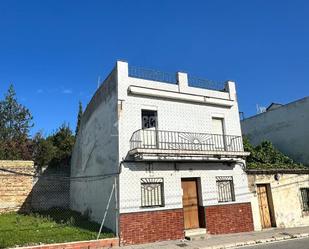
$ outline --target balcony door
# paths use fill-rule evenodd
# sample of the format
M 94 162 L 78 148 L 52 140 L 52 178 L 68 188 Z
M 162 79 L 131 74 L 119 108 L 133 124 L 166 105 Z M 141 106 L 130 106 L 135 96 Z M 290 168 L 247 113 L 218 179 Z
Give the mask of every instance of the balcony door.
M 224 136 L 225 135 L 224 126 L 224 119 L 222 118 L 212 118 L 212 134 L 214 134 L 213 137 L 213 144 L 214 150 L 223 151 L 227 150 L 226 149 L 226 144 Z
M 142 126 L 141 139 L 143 146 L 143 148 L 157 148 L 157 111 L 153 110 L 142 110 Z

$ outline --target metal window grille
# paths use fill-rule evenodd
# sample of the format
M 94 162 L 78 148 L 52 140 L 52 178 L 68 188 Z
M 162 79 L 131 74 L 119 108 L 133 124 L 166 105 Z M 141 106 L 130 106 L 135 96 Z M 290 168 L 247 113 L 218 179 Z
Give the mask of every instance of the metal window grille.
M 232 176 L 220 176 L 216 177 L 216 182 L 218 190 L 218 202 L 230 202 L 235 201 L 235 196 L 233 180 Z
M 141 206 L 144 207 L 149 207 L 164 206 L 164 199 L 163 178 L 142 178 L 141 181 Z
M 142 110 L 142 127 L 143 129 L 150 128 L 154 127 L 155 129 L 157 126 L 157 111 L 146 110 Z
M 302 201 L 303 211 L 309 211 L 309 188 L 301 188 L 300 191 L 301 189 L 301 193 Z

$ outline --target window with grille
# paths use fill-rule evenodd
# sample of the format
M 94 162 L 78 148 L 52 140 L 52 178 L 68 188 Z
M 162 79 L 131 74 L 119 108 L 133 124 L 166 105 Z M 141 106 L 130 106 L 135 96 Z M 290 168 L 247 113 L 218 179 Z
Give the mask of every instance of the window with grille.
M 142 110 L 142 129 L 153 128 L 153 127 L 156 128 L 157 126 L 157 111 L 149 110 Z
M 216 176 L 216 181 L 218 192 L 218 202 L 230 202 L 235 201 L 235 197 L 233 180 L 232 176 L 218 176 L 217 178 Z
M 299 189 L 301 190 L 302 203 L 303 211 L 309 211 L 309 188 L 303 188 Z
M 164 199 L 163 178 L 142 178 L 141 181 L 141 206 L 144 207 L 149 207 L 164 206 Z

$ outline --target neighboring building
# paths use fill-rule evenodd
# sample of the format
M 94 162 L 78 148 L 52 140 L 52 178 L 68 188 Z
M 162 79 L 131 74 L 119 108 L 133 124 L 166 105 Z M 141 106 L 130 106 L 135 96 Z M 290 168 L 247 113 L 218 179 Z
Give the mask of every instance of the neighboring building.
M 273 103 L 268 107 L 266 112 L 250 117 L 241 121 L 242 133 L 247 136 L 252 144 L 256 145 L 265 140 L 269 140 L 282 152 L 297 162 L 309 165 L 309 152 L 308 148 L 309 144 L 309 97 L 304 98 L 284 105 Z
M 250 191 L 253 195 L 252 202 L 252 206 L 255 230 L 260 230 L 266 228 L 276 227 L 283 228 L 303 226 L 309 226 L 309 169 L 283 169 L 281 170 L 247 170 L 249 187 Z
M 193 229 L 195 233 L 207 233 L 216 234 L 253 231 L 253 222 L 247 178 L 244 171 L 245 163 L 244 158 L 250 153 L 244 152 L 243 148 L 235 83 L 230 81 L 218 86 L 209 81 L 190 77 L 185 73 L 170 74 L 128 66 L 126 62 L 118 61 L 116 66 L 94 95 L 82 117 L 81 126 L 73 153 L 71 175 L 77 179 L 71 182 L 71 208 L 87 214 L 94 220 L 101 223 L 113 186 L 116 181 L 116 195 L 112 195 L 104 226 L 113 230 L 119 235 L 122 244 L 132 244 L 174 239 L 181 239 Z M 99 176 L 86 182 L 77 180 L 87 176 Z M 193 85 L 209 88 L 192 87 Z

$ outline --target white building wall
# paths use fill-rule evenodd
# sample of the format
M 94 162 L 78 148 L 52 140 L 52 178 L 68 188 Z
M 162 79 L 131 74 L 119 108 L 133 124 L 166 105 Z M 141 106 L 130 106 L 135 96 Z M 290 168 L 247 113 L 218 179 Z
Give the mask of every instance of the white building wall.
M 309 97 L 307 97 L 302 99 L 277 108 L 246 119 L 241 122 L 242 130 L 243 134 L 249 137 L 251 142 L 256 145 L 264 140 L 269 140 L 281 151 L 296 161 L 309 165 L 309 152 L 308 148 L 309 134 Z
M 72 209 L 88 215 L 93 220 L 100 224 L 102 220 L 114 182 L 114 176 L 106 177 L 110 174 L 117 173 L 119 165 L 118 156 L 118 138 L 117 115 L 117 75 L 113 72 L 104 82 L 94 95 L 82 117 L 81 125 L 73 152 L 71 164 L 71 176 L 72 178 L 70 186 L 70 206 Z M 109 207 L 104 226 L 115 232 L 117 223 L 116 219 L 115 200 L 115 195 L 113 195 Z
M 118 82 L 119 86 L 118 94 L 121 101 L 119 112 L 119 140 L 121 141 L 119 150 L 121 159 L 125 158 L 130 148 L 130 138 L 135 131 L 141 129 L 141 109 L 157 110 L 158 116 L 158 130 L 165 130 L 191 132 L 212 133 L 211 128 L 212 117 L 224 118 L 225 128 L 226 135 L 241 135 L 238 107 L 237 101 L 233 99 L 233 107 L 225 107 L 206 104 L 196 104 L 188 102 L 175 101 L 168 99 L 152 98 L 145 96 L 136 96 L 128 95 L 128 89 L 130 85 L 153 88 L 169 91 L 178 91 L 178 85 L 158 82 L 128 77 L 128 64 L 124 62 L 118 62 Z M 213 97 L 220 101 L 230 100 L 230 94 L 226 92 L 215 91 L 189 87 L 188 86 L 186 92 L 190 93 L 199 94 L 206 97 Z
M 176 163 L 176 170 L 174 164 L 175 163 L 153 163 L 149 165 L 146 163 L 124 163 L 122 168 L 120 194 L 121 199 L 120 208 L 120 213 L 125 213 L 147 211 L 173 209 L 182 208 L 182 197 L 181 178 L 199 178 L 199 187 L 201 191 L 199 204 L 200 206 L 223 205 L 233 203 L 239 203 L 250 202 L 251 193 L 249 194 L 247 182 L 247 177 L 240 165 L 230 166 L 221 164 L 203 163 Z M 141 207 L 141 178 L 162 178 L 164 179 L 164 193 L 165 207 L 147 208 Z M 218 203 L 218 192 L 216 184 L 216 176 L 233 176 L 233 180 L 234 184 L 236 201 L 228 203 Z
M 227 83 L 227 91 L 217 91 L 188 87 L 185 74 L 180 75 L 181 84 L 171 84 L 128 77 L 128 63 L 118 61 L 115 69 L 97 92 L 91 101 L 83 117 L 81 128 L 74 150 L 72 160 L 72 176 L 76 177 L 93 175 L 98 176 L 117 172 L 120 164 L 122 171 L 119 177 L 119 197 L 120 213 L 134 212 L 147 210 L 140 208 L 141 202 L 140 179 L 144 177 L 164 177 L 165 205 L 162 209 L 182 208 L 181 178 L 188 177 L 200 177 L 201 196 L 200 205 L 206 206 L 218 204 L 217 197 L 216 176 L 233 176 L 235 188 L 236 203 L 249 202 L 247 178 L 241 167 L 243 161 L 236 165 L 230 166 L 216 163 L 186 164 L 177 163 L 177 171 L 172 163 L 152 163 L 150 172 L 148 164 L 143 163 L 123 162 L 128 159 L 127 154 L 130 149 L 130 138 L 135 131 L 141 128 L 141 109 L 157 110 L 158 116 L 158 128 L 162 130 L 208 133 L 212 133 L 211 128 L 212 117 L 224 118 L 225 124 L 225 134 L 230 135 L 241 135 L 237 101 L 234 82 Z M 91 218 L 98 222 L 101 222 L 113 182 L 113 178 L 106 178 L 101 180 L 91 181 L 71 181 L 71 208 L 83 212 L 89 213 Z M 203 99 L 202 103 L 194 103 L 190 101 L 172 100 L 168 98 L 161 98 L 142 96 L 135 96 L 128 94 L 129 86 L 145 87 L 183 94 L 190 99 Z M 116 219 L 115 200 L 113 195 L 105 226 L 115 231 L 116 227 Z
M 211 128 L 212 117 L 224 118 L 225 128 L 226 135 L 241 135 L 239 116 L 234 83 L 229 83 L 229 92 L 222 92 L 189 87 L 185 85 L 180 87 L 176 84 L 170 84 L 128 77 L 128 64 L 124 62 L 118 62 L 117 65 L 118 74 L 119 94 L 119 121 L 119 160 L 125 160 L 130 149 L 130 139 L 132 135 L 136 130 L 141 129 L 141 109 L 157 110 L 158 120 L 158 130 L 165 130 L 189 132 L 212 133 Z M 165 191 L 165 209 L 178 208 L 182 208 L 181 177 L 201 177 L 203 202 L 203 205 L 213 205 L 218 204 L 215 177 L 226 174 L 234 177 L 235 189 L 237 202 L 249 202 L 250 200 L 247 195 L 248 191 L 247 179 L 242 169 L 238 165 L 233 168 L 216 164 L 205 163 L 202 165 L 179 166 L 184 168 L 178 171 L 175 171 L 172 164 L 161 163 L 161 164 L 154 163 L 154 168 L 150 177 L 164 177 Z M 122 168 L 122 172 L 120 176 L 120 213 L 146 210 L 140 208 L 140 178 L 150 176 L 147 170 L 147 166 L 140 163 L 125 163 Z M 157 89 L 174 92 L 182 91 L 182 93 L 191 94 L 212 98 L 219 102 L 230 101 L 233 106 L 212 105 L 204 103 L 197 103 L 145 96 L 135 96 L 128 94 L 128 90 L 129 86 L 136 86 Z

